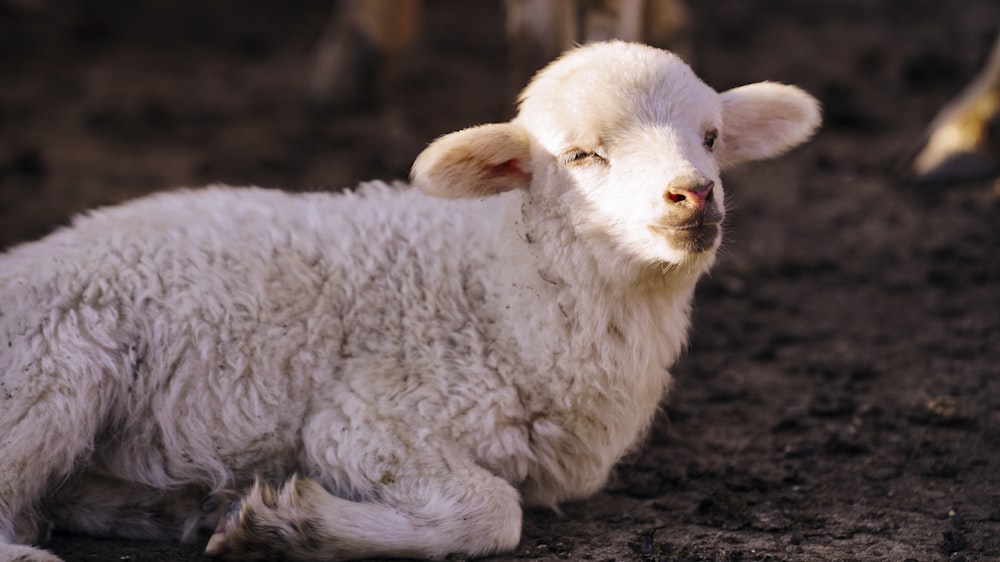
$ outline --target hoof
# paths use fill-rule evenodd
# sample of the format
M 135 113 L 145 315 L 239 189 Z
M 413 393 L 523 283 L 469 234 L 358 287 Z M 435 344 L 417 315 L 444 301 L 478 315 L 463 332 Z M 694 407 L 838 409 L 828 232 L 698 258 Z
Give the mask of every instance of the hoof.
M 305 484 L 304 480 L 293 477 L 280 490 L 267 483 L 257 481 L 244 497 L 229 503 L 204 550 L 206 556 L 238 561 L 263 560 L 274 560 L 296 552 L 299 543 L 306 542 L 300 531 L 303 525 L 300 519 L 304 514 L 300 510 L 298 489 Z M 304 558 L 300 556 L 291 556 L 297 559 Z
M 233 530 L 239 527 L 242 514 L 242 500 L 234 500 L 227 507 L 223 514 L 219 523 L 210 538 L 205 549 L 205 555 L 211 557 L 219 557 L 224 555 L 229 551 L 230 541 L 230 535 Z

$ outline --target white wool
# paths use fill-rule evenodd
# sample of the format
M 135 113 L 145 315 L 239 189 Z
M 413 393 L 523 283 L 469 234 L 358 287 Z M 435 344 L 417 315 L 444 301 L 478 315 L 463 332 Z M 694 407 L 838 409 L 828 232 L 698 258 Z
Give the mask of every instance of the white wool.
M 209 553 L 233 556 L 265 547 L 302 561 L 340 556 L 442 556 L 455 551 L 474 556 L 512 549 L 520 538 L 521 503 L 551 505 L 600 490 L 615 462 L 640 440 L 671 381 L 667 370 L 684 348 L 695 283 L 714 261 L 724 209 L 719 164 L 774 155 L 806 139 L 819 120 L 814 99 L 789 85 L 751 86 L 729 105 L 669 52 L 617 42 L 578 48 L 548 69 L 526 90 L 518 119 L 450 134 L 431 145 L 415 163 L 413 182 L 422 190 L 373 182 L 345 194 L 298 194 L 221 186 L 161 194 L 82 216 L 70 227 L 0 257 L 0 560 L 24 550 L 12 543 L 32 541 L 39 504 L 61 525 L 96 534 L 189 537 L 220 522 L 219 502 L 241 497 L 208 544 Z M 720 146 L 705 144 L 718 128 Z M 261 524 L 282 533 L 254 532 Z

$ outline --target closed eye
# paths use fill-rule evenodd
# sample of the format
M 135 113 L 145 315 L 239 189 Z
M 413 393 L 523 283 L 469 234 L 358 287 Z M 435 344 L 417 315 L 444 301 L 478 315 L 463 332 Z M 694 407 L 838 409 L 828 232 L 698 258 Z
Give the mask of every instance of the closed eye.
M 563 153 L 561 159 L 564 165 L 578 165 L 590 162 L 605 163 L 607 162 L 607 158 L 595 151 L 589 151 L 581 149 L 572 148 Z

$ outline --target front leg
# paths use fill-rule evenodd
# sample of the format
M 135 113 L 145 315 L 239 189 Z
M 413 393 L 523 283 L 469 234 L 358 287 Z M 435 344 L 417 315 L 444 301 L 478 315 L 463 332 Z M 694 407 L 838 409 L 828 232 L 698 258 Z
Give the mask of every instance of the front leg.
M 411 458 L 388 463 L 363 461 L 352 467 L 337 467 L 341 475 L 350 474 L 361 481 L 347 483 L 356 499 L 346 499 L 330 492 L 314 478 L 293 477 L 279 488 L 258 481 L 244 497 L 232 505 L 209 542 L 205 554 L 231 560 L 258 560 L 276 557 L 299 561 L 312 561 L 369 557 L 441 558 L 453 553 L 474 557 L 514 550 L 520 539 L 522 515 L 519 495 L 512 485 L 453 451 L 426 443 L 420 448 L 403 448 Z M 358 498 L 357 490 L 366 489 Z

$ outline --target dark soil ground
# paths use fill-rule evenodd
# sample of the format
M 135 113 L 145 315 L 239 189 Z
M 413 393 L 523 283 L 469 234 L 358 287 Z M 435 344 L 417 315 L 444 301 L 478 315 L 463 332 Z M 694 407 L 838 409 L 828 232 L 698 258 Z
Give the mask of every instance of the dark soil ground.
M 778 160 L 733 170 L 726 178 L 731 211 L 725 252 L 717 269 L 699 288 L 690 350 L 675 368 L 676 384 L 645 448 L 624 463 L 606 492 L 556 513 L 529 510 L 520 548 L 500 560 L 1000 560 L 1000 200 L 990 184 L 922 190 L 898 186 L 898 171 L 937 109 L 977 71 L 1000 25 L 1000 4 L 994 0 L 719 0 L 694 3 L 696 70 L 717 90 L 766 78 L 799 84 L 823 100 L 827 123 L 813 142 Z M 42 236 L 82 210 L 177 186 L 224 182 L 298 190 L 337 189 L 370 178 L 404 177 L 414 156 L 438 134 L 511 115 L 500 4 L 496 1 L 429 0 L 424 38 L 381 110 L 315 113 L 303 102 L 310 52 L 327 18 L 328 0 L 225 0 L 49 0 L 36 12 L 0 2 L 0 248 Z M 68 560 L 199 560 L 202 546 L 109 541 L 57 535 L 50 547 Z

